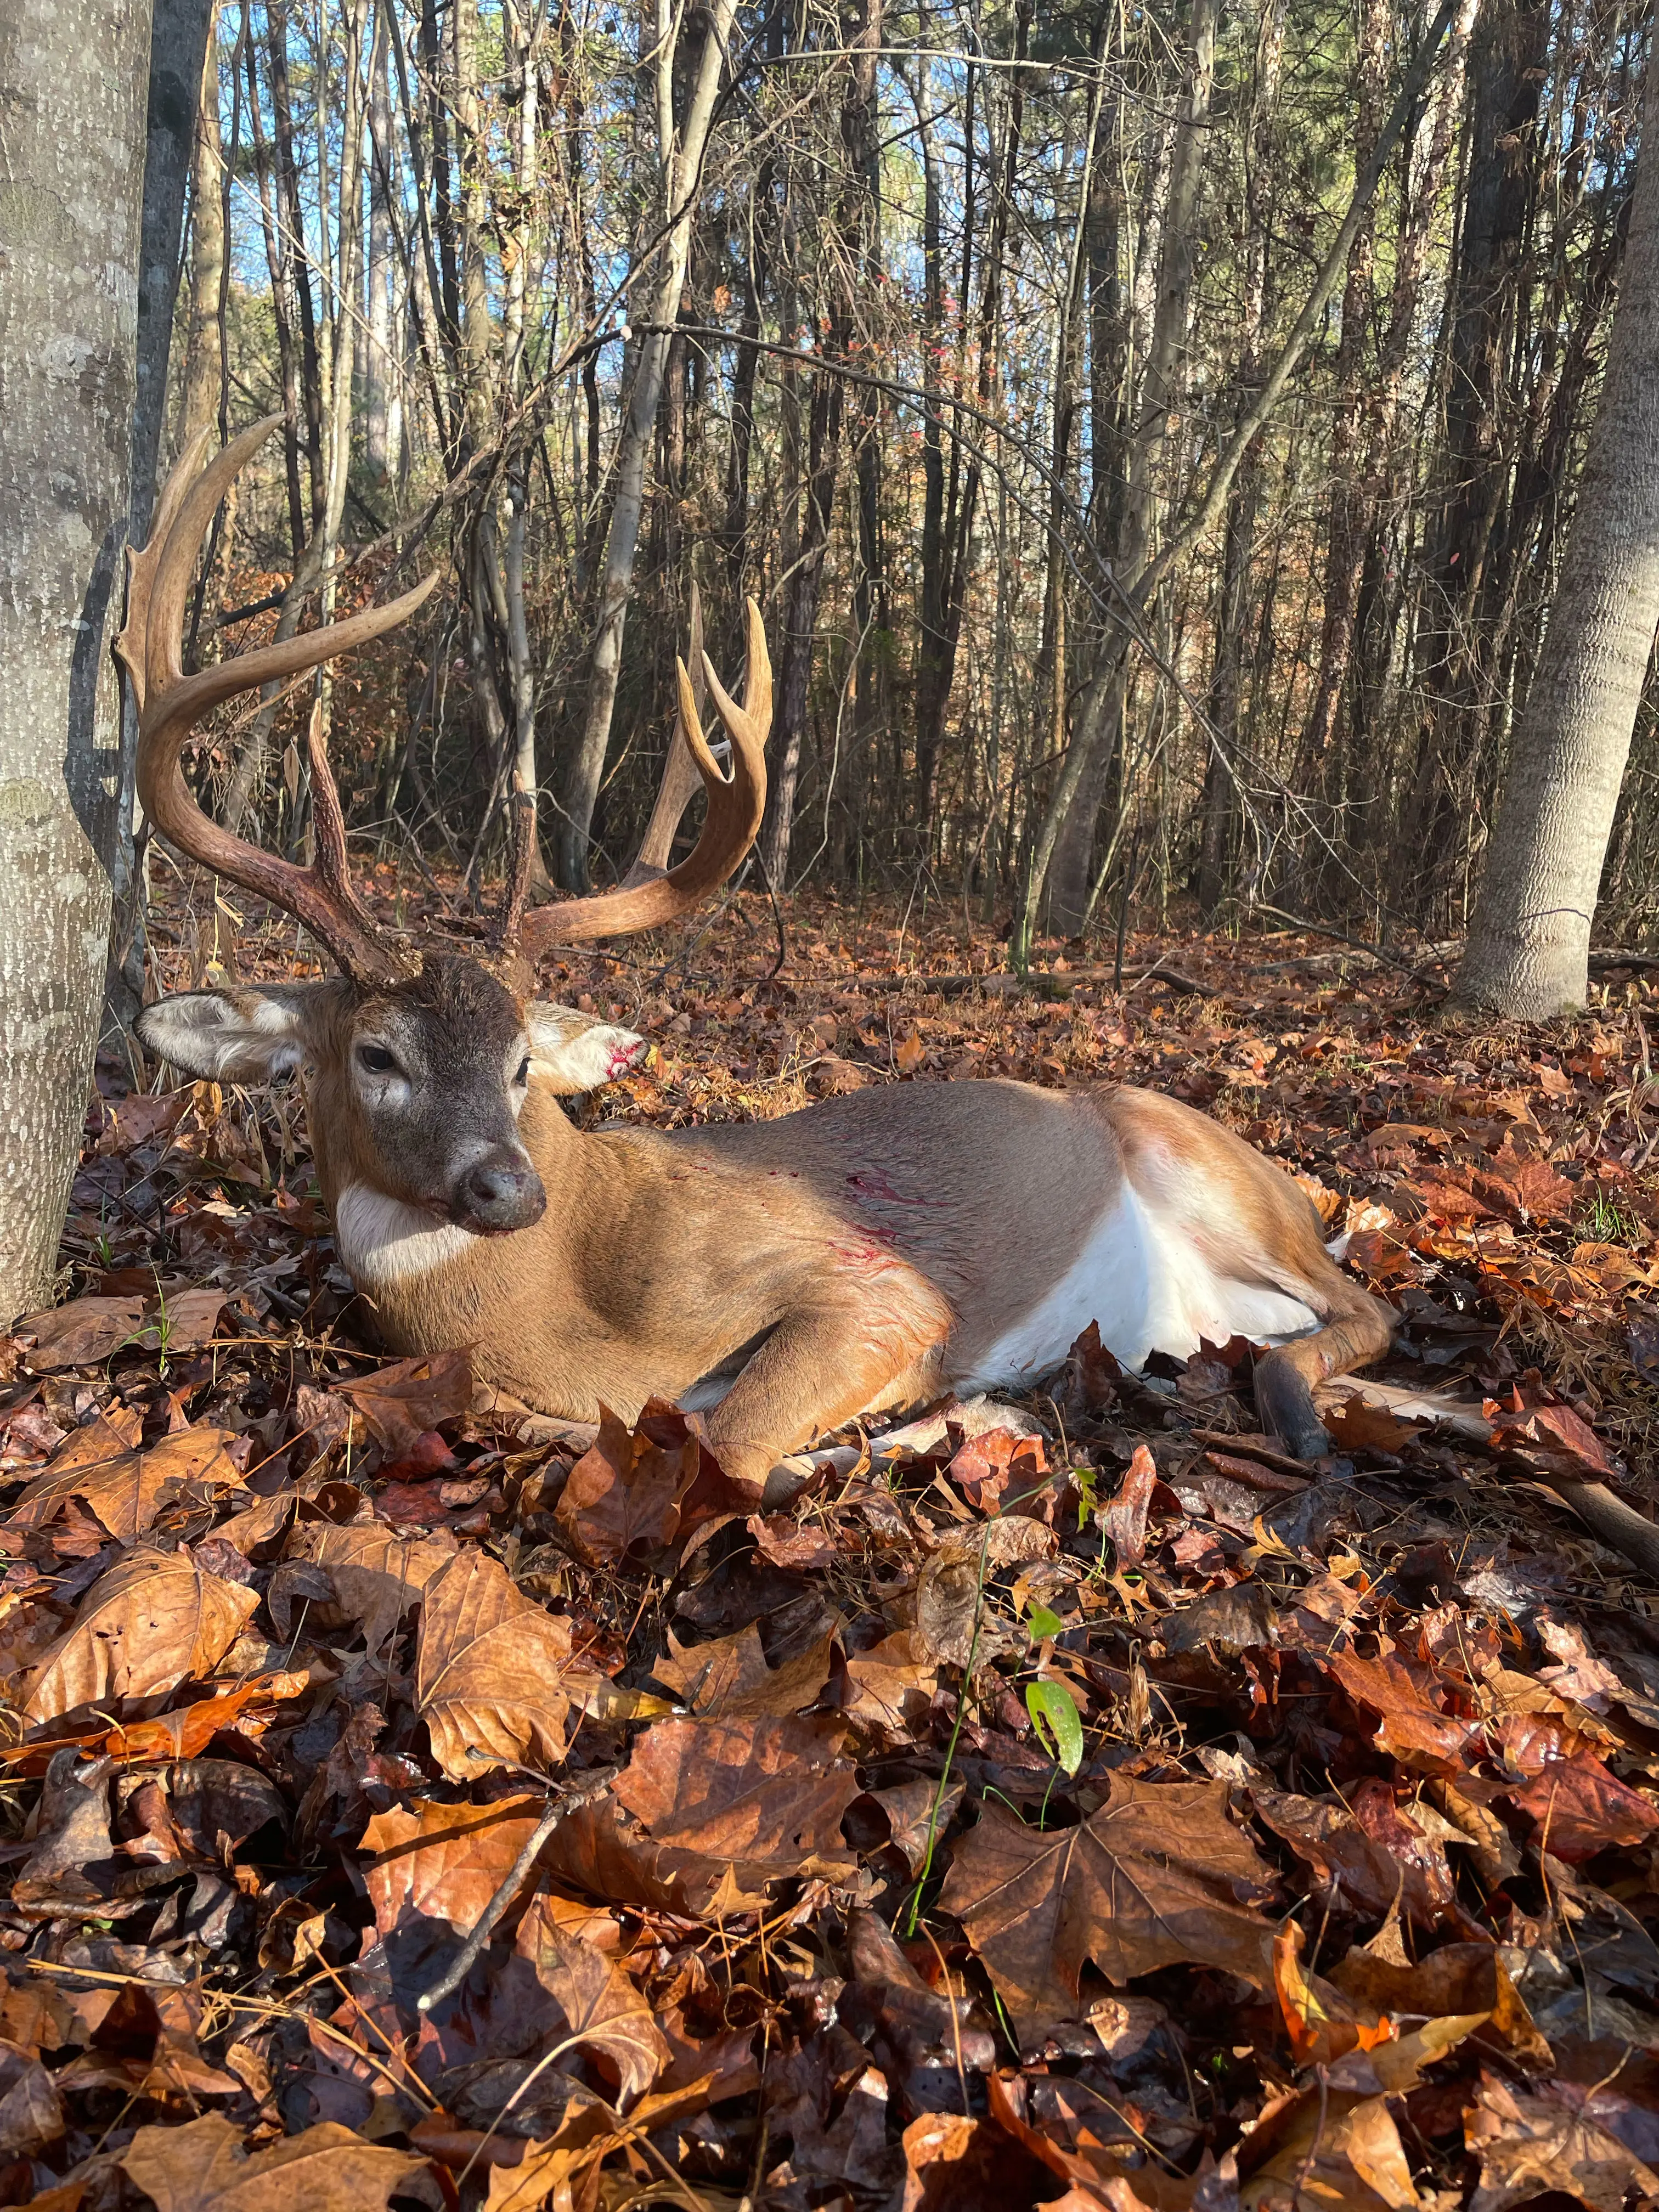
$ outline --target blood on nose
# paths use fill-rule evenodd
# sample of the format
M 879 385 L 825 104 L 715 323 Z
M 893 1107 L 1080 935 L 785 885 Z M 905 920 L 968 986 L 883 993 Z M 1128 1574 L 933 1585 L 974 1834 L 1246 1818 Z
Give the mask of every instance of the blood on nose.
M 488 1152 L 469 1165 L 457 1188 L 458 1208 L 469 1226 L 486 1231 L 507 1231 L 528 1226 L 541 1217 L 545 1206 L 545 1193 L 538 1174 L 525 1155 L 503 1148 Z

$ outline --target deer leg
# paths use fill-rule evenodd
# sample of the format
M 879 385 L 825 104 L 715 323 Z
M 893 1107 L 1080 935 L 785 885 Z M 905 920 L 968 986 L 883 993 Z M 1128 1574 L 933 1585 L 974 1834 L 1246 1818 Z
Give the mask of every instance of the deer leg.
M 1330 1439 L 1313 1403 L 1312 1389 L 1316 1383 L 1365 1364 L 1387 1352 L 1394 1335 L 1392 1311 L 1370 1296 L 1358 1292 L 1316 1333 L 1272 1349 L 1255 1366 L 1255 1403 L 1265 1429 L 1279 1436 L 1297 1459 L 1313 1460 L 1330 1450 Z
M 930 1364 L 927 1355 L 941 1345 L 949 1328 L 949 1313 L 933 1295 L 902 1310 L 873 1310 L 866 1303 L 818 1306 L 786 1315 L 744 1368 L 732 1389 L 707 1419 L 708 1442 L 727 1477 L 774 1502 L 782 1502 L 799 1482 L 780 1484 L 775 1498 L 767 1480 L 783 1457 L 866 1411 L 890 1401 L 898 1386 L 914 1375 L 915 1393 L 926 1394 Z

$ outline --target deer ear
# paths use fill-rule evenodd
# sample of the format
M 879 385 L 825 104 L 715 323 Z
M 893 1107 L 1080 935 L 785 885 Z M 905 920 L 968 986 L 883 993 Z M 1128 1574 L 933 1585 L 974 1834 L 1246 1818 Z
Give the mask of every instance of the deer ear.
M 313 988 L 300 985 L 179 994 L 167 996 L 143 1009 L 134 1026 L 147 1049 L 195 1079 L 260 1083 L 294 1073 L 306 1059 Z
M 558 1091 L 568 1094 L 590 1091 L 619 1079 L 644 1057 L 649 1048 L 647 1041 L 630 1030 L 599 1024 L 577 1011 L 537 1000 L 526 1008 L 526 1024 L 534 1068 Z

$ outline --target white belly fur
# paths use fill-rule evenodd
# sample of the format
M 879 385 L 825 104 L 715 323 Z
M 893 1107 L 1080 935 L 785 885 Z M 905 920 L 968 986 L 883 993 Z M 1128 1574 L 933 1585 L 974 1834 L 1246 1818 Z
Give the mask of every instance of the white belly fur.
M 369 1292 L 420 1274 L 465 1251 L 475 1240 L 471 1232 L 363 1185 L 353 1182 L 342 1190 L 335 1205 L 335 1242 L 343 1263 L 359 1287 Z
M 958 1395 L 1026 1385 L 1060 1365 L 1078 1336 L 1095 1322 L 1103 1344 L 1124 1367 L 1139 1370 L 1154 1349 L 1184 1359 L 1196 1352 L 1201 1337 L 1218 1346 L 1237 1334 L 1259 1343 L 1283 1341 L 1319 1326 L 1317 1316 L 1303 1302 L 1272 1287 L 1222 1278 L 1211 1269 L 1182 1230 L 1163 1224 L 1127 1182 L 1068 1271 L 1026 1316 L 993 1346 L 971 1374 L 955 1382 Z

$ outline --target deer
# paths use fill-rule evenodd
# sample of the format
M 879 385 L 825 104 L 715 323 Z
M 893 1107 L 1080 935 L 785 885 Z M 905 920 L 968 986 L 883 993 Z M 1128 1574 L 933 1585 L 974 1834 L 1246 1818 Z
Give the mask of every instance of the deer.
M 648 1049 L 641 1036 L 532 995 L 535 963 L 551 949 L 650 929 L 696 910 L 732 877 L 757 836 L 764 805 L 772 679 L 761 616 L 750 600 L 743 702 L 727 694 L 706 652 L 677 661 L 678 711 L 660 793 L 635 866 L 616 888 L 513 915 L 496 958 L 416 947 L 371 916 L 350 884 L 343 811 L 315 714 L 309 732 L 315 859 L 305 868 L 235 838 L 202 813 L 181 769 L 182 746 L 204 714 L 236 694 L 295 678 L 397 628 L 424 602 L 434 577 L 380 606 L 184 676 L 181 623 L 198 552 L 220 501 L 276 416 L 203 460 L 206 433 L 191 444 L 164 489 L 148 545 L 131 559 L 127 623 L 116 644 L 140 708 L 136 787 L 152 824 L 181 853 L 296 918 L 338 971 L 320 980 L 178 992 L 146 1006 L 136 1024 L 143 1046 L 192 1078 L 251 1085 L 297 1074 L 338 1255 L 392 1351 L 428 1354 L 466 1346 L 478 1377 L 542 1415 L 586 1423 L 665 1400 L 693 1416 L 728 1483 L 766 1509 L 787 1500 L 801 1484 L 798 1452 L 850 1423 L 988 1392 L 1023 1392 L 1058 1368 L 1091 1323 L 1125 1370 L 1242 1336 L 1265 1348 L 1253 1369 L 1258 1418 L 1292 1457 L 1311 1462 L 1331 1449 L 1314 1388 L 1380 1358 L 1393 1342 L 1394 1310 L 1341 1271 L 1310 1199 L 1279 1166 L 1196 1109 L 1152 1091 L 1110 1084 L 1063 1092 L 997 1078 L 866 1088 L 769 1121 L 695 1127 L 578 1127 L 564 1102 L 624 1075 Z M 707 812 L 692 851 L 669 865 L 678 823 L 700 781 Z M 731 758 L 723 769 L 702 730 L 701 700 L 713 699 Z M 1601 1493 L 1653 1539 L 1650 1523 Z

